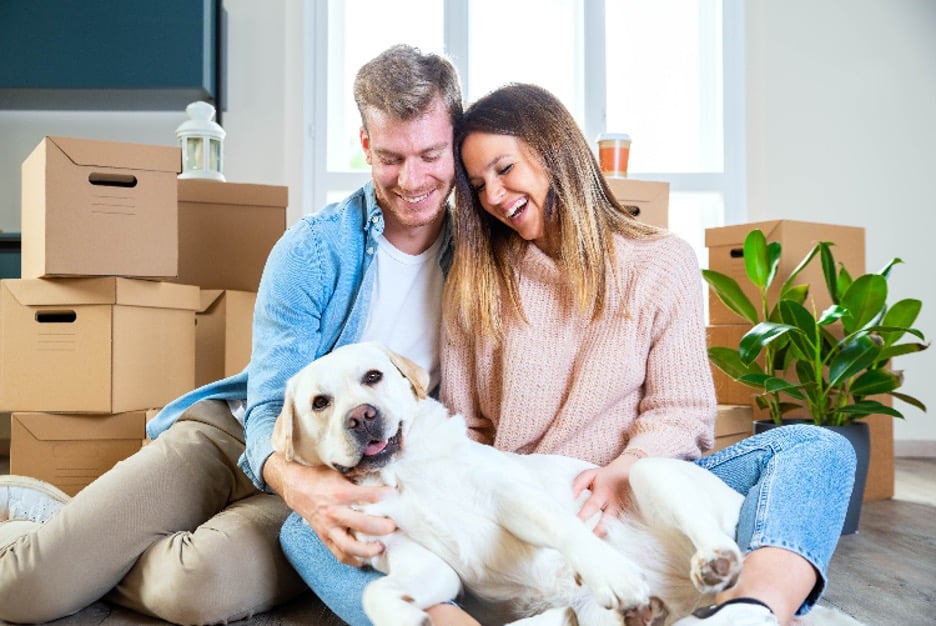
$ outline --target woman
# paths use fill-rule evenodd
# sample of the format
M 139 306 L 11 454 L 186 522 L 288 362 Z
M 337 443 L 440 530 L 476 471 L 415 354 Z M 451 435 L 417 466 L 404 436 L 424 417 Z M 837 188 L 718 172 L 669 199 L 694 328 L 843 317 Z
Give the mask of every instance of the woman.
M 516 84 L 497 89 L 468 108 L 456 131 L 456 256 L 445 288 L 442 402 L 467 417 L 474 437 L 504 450 L 573 455 L 601 466 L 580 475 L 573 486 L 576 493 L 588 487 L 592 493 L 579 514 L 584 519 L 599 510 L 618 516 L 626 507 L 630 467 L 644 455 L 691 458 L 746 496 L 736 538 L 747 555 L 739 584 L 718 596 L 718 603 L 681 620 L 677 624 L 785 624 L 814 605 L 824 586 L 828 564 L 841 531 L 854 473 L 854 454 L 848 441 L 824 429 L 800 426 L 776 429 L 699 459 L 712 444 L 715 399 L 707 360 L 698 263 L 690 247 L 676 236 L 637 222 L 611 195 L 588 144 L 570 114 L 554 96 L 537 86 Z

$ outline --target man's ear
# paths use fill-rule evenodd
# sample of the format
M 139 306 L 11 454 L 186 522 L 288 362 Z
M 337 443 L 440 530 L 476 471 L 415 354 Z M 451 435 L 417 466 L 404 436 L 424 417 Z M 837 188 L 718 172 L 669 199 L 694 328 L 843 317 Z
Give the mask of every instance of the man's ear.
M 415 362 L 404 356 L 396 353 L 389 349 L 384 347 L 392 363 L 410 383 L 414 394 L 419 399 L 425 399 L 427 396 L 427 387 L 429 383 L 429 376 L 428 372 Z
M 368 131 L 362 126 L 359 131 L 359 138 L 361 147 L 365 155 L 366 161 L 368 165 L 372 165 L 371 154 L 371 150 L 369 136 Z
M 294 451 L 293 439 L 295 415 L 295 411 L 293 397 L 293 385 L 291 380 L 287 385 L 282 410 L 275 422 L 271 441 L 273 449 L 278 452 L 282 453 L 287 461 L 293 461 L 295 456 Z

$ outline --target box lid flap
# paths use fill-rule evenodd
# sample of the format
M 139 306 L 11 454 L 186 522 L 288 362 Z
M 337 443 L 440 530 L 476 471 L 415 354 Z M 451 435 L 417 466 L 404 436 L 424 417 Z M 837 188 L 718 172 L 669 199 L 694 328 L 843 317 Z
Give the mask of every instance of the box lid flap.
M 706 229 L 705 236 L 705 243 L 707 247 L 742 245 L 748 233 L 757 228 L 763 231 L 768 241 L 776 240 L 781 236 L 778 231 L 782 228 L 805 233 L 818 240 L 841 233 L 846 230 L 851 231 L 856 234 L 865 232 L 862 227 L 836 224 L 784 219 L 780 219 L 710 228 Z
M 84 305 L 99 304 L 113 304 L 115 298 L 114 279 L 110 277 L 96 277 L 90 278 L 48 279 L 44 278 L 32 279 L 7 279 L 2 281 L 2 288 L 10 293 L 17 302 L 24 306 Z
M 199 286 L 159 281 L 152 281 L 117 277 L 115 281 L 115 304 L 145 306 L 155 308 L 185 309 L 195 311 L 199 310 L 200 304 Z
M 102 439 L 142 439 L 145 434 L 145 425 L 146 415 L 143 410 L 111 415 L 63 414 L 41 413 L 13 413 L 11 417 L 14 423 L 20 425 L 38 441 L 60 441 Z
M 709 228 L 705 229 L 705 243 L 706 247 L 711 247 L 730 246 L 743 244 L 744 240 L 749 232 L 758 228 L 764 232 L 769 241 L 771 234 L 779 225 L 783 220 L 770 220 L 768 221 L 756 222 Z
M 122 305 L 195 310 L 199 309 L 199 288 L 195 286 L 173 283 L 114 277 L 91 277 L 87 278 L 67 278 L 7 279 L 2 281 L 2 285 L 22 306 L 91 305 Z
M 288 187 L 278 186 L 189 179 L 178 179 L 178 198 L 180 202 L 281 207 L 286 207 L 288 202 Z
M 623 179 L 605 178 L 614 195 L 619 201 L 650 202 L 657 198 L 662 194 L 668 194 L 669 190 L 669 183 L 658 181 L 650 181 L 631 179 Z
M 197 312 L 201 314 L 206 312 L 210 309 L 214 307 L 224 293 L 224 290 L 214 289 L 201 289 L 200 294 L 200 306 Z
M 50 136 L 46 138 L 54 144 L 74 163 L 81 166 L 95 166 L 139 170 L 169 172 L 177 173 L 181 171 L 181 148 L 141 144 L 103 141 L 77 138 Z

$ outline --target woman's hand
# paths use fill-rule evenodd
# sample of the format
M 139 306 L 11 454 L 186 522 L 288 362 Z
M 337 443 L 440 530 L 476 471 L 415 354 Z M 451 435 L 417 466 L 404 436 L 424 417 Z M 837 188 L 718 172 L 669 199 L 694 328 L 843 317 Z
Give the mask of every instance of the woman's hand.
M 360 566 L 368 559 L 381 553 L 384 545 L 377 541 L 360 541 L 355 538 L 354 531 L 376 536 L 388 535 L 397 528 L 390 518 L 369 515 L 355 509 L 351 506 L 378 502 L 392 489 L 388 487 L 367 487 L 355 485 L 338 472 L 325 466 L 309 467 L 283 460 L 277 452 L 266 461 L 264 475 L 271 486 L 281 495 L 288 506 L 306 520 L 323 542 L 339 561 L 346 564 Z M 269 466 L 271 462 L 281 466 L 276 470 L 278 484 L 272 484 L 269 479 L 274 472 Z
M 581 507 L 577 517 L 584 521 L 589 519 L 596 513 L 602 511 L 602 517 L 593 531 L 600 537 L 604 537 L 607 532 L 603 524 L 604 516 L 617 517 L 628 507 L 630 499 L 629 475 L 631 466 L 637 461 L 638 457 L 627 454 L 620 456 L 606 466 L 587 470 L 578 475 L 573 482 L 573 494 L 576 499 L 586 489 L 590 490 L 591 494 Z

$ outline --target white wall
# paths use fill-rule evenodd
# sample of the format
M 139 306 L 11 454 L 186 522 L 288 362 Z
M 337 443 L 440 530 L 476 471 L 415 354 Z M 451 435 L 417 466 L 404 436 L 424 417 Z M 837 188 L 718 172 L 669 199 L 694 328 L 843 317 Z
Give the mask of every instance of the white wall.
M 931 0 L 751 0 L 746 3 L 748 162 L 748 216 L 751 221 L 780 218 L 864 226 L 868 270 L 878 269 L 894 256 L 906 261 L 893 272 L 890 284 L 894 298 L 913 297 L 923 299 L 924 307 L 917 325 L 931 338 L 936 337 L 936 287 L 932 278 L 936 206 L 936 4 Z M 906 371 L 905 391 L 926 403 L 931 413 L 923 413 L 903 403 L 896 404 L 908 418 L 894 425 L 897 454 L 936 453 L 936 347 L 895 360 L 895 367 Z

